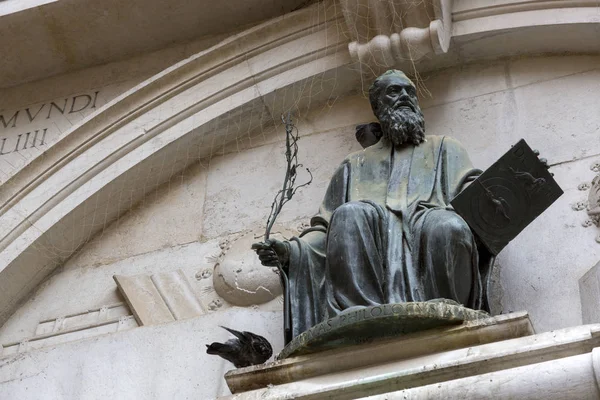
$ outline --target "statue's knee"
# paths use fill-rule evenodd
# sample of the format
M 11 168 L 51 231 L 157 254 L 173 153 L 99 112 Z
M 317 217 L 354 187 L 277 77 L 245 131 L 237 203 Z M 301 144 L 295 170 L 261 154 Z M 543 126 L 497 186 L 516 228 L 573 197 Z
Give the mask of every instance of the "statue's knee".
M 467 223 L 459 216 L 455 214 L 450 214 L 446 220 L 444 224 L 444 229 L 447 233 L 450 236 L 456 240 L 460 240 L 469 243 L 472 241 L 472 233 Z
M 363 215 L 367 215 L 375 211 L 374 207 L 368 203 L 356 201 L 345 203 L 340 206 L 335 210 L 333 215 L 338 217 L 345 217 L 352 216 L 354 217 Z
M 433 225 L 430 230 L 432 234 L 442 240 L 448 241 L 448 240 L 456 242 L 467 243 L 471 243 L 473 238 L 472 233 L 467 223 L 458 215 L 452 212 L 446 211 L 442 212 L 438 212 Z

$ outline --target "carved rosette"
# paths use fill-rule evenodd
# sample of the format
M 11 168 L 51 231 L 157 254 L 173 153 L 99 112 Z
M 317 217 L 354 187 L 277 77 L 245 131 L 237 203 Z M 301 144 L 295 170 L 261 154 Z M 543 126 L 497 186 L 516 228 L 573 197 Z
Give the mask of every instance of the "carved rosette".
M 354 61 L 368 65 L 374 68 L 386 68 L 393 67 L 405 61 L 416 61 L 430 54 L 442 54 L 447 52 L 449 47 L 452 27 L 451 1 L 447 0 L 419 1 L 409 0 L 340 0 L 345 21 L 352 41 L 349 45 L 349 51 Z

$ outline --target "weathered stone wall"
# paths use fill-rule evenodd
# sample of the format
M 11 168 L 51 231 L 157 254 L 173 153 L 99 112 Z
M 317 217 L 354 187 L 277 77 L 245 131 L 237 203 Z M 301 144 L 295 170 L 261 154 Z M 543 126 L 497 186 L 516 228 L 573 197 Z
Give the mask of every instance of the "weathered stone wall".
M 493 292 L 495 313 L 527 310 L 538 332 L 581 324 L 578 280 L 597 260 L 597 227 L 582 227 L 586 212 L 573 210 L 572 206 L 587 197 L 587 192 L 579 190 L 580 185 L 590 181 L 595 174 L 590 167 L 600 161 L 600 114 L 597 106 L 600 102 L 600 57 L 584 56 L 526 58 L 473 65 L 430 73 L 421 77 L 421 99 L 428 134 L 448 135 L 459 139 L 467 148 L 475 165 L 484 170 L 522 137 L 548 159 L 557 180 L 566 193 L 559 200 L 510 244 L 498 257 Z M 237 301 L 236 293 L 246 295 L 259 287 L 244 287 L 246 280 L 277 282 L 277 276 L 269 270 L 248 264 L 235 273 L 234 289 L 227 300 L 220 297 L 213 284 L 215 266 L 225 264 L 238 237 L 250 231 L 258 237 L 262 232 L 272 199 L 283 178 L 282 127 L 266 133 L 259 144 L 241 151 L 233 145 L 224 154 L 200 161 L 148 196 L 117 221 L 107 226 L 40 287 L 32 297 L 0 330 L 0 344 L 24 339 L 32 335 L 39 321 L 123 301 L 112 278 L 114 274 L 130 275 L 182 269 L 207 313 L 191 324 L 201 326 L 206 335 L 197 338 L 198 359 L 214 360 L 203 355 L 201 343 L 223 335 L 209 315 L 219 315 Z M 317 210 L 333 170 L 347 154 L 360 148 L 354 137 L 354 125 L 374 120 L 367 101 L 361 94 L 340 99 L 303 117 L 297 124 L 301 136 L 299 162 L 312 169 L 314 183 L 300 192 L 284 209 L 276 229 L 289 236 Z M 87 342 L 61 345 L 65 352 L 86 351 L 92 346 L 99 352 L 104 343 L 131 337 L 144 327 Z M 261 331 L 271 340 L 281 340 L 280 325 L 272 324 L 263 331 L 261 319 L 232 320 L 233 327 Z M 276 299 L 252 308 L 278 312 L 281 303 Z M 163 329 L 170 330 L 174 341 L 189 325 L 180 323 Z M 139 363 L 140 374 L 158 372 L 155 364 Z M 59 349 L 44 352 L 62 357 Z M 153 341 L 151 334 L 138 339 Z
M 284 162 L 280 128 L 265 133 L 266 144 L 240 152 L 233 149 L 231 153 L 200 161 L 149 195 L 120 219 L 109 225 L 86 245 L 36 291 L 34 295 L 0 330 L 1 343 L 16 341 L 32 335 L 39 321 L 123 301 L 112 278 L 113 274 L 134 275 L 182 269 L 194 288 L 199 299 L 207 311 L 214 312 L 232 306 L 224 299 L 220 298 L 213 288 L 213 272 L 217 264 L 228 259 L 229 249 L 242 234 L 255 230 L 259 235 L 263 231 L 273 197 L 281 184 Z M 300 161 L 311 169 L 315 182 L 301 192 L 285 207 L 273 232 L 285 230 L 288 237 L 296 233 L 302 223 L 306 223 L 318 207 L 333 171 L 346 155 L 361 148 L 354 138 L 354 120 L 368 120 L 372 118 L 369 106 L 364 98 L 356 96 L 341 100 L 328 110 L 318 110 L 298 124 L 302 137 L 300 144 Z M 269 270 L 255 265 L 248 268 L 250 274 L 268 280 L 264 284 L 279 285 L 277 275 Z M 279 310 L 282 304 L 276 299 L 260 306 L 264 310 Z M 230 300 L 244 294 L 244 290 L 235 290 Z M 241 271 L 240 281 L 252 277 Z M 256 290 L 259 284 L 247 289 Z
M 600 114 L 598 110 L 600 82 L 599 58 L 591 56 L 525 58 L 445 71 L 425 78 L 424 82 L 432 94 L 432 99 L 425 102 L 425 115 L 429 133 L 446 133 L 462 141 L 468 149 L 475 165 L 485 169 L 522 137 L 549 160 L 557 181 L 565 193 L 556 203 L 521 233 L 499 256 L 497 262 L 497 281 L 493 292 L 495 313 L 524 310 L 529 311 L 535 329 L 540 332 L 581 324 L 581 310 L 579 297 L 578 280 L 598 259 L 597 227 L 584 227 L 587 216 L 584 210 L 576 211 L 578 202 L 585 201 L 588 194 L 583 184 L 589 184 L 596 173 L 592 169 L 600 159 Z
M 235 308 L 223 312 L 168 324 L 140 328 L 113 335 L 98 336 L 91 339 L 20 354 L 7 363 L 0 361 L 0 399 L 97 399 L 101 398 L 124 399 L 210 399 L 230 393 L 222 377 L 231 366 L 219 357 L 206 357 L 204 343 L 227 340 L 228 332 L 213 328 L 219 325 L 229 326 L 235 323 L 242 325 L 253 325 L 254 331 L 265 335 L 281 326 L 281 317 L 276 313 Z M 273 338 L 273 347 L 277 350 L 282 349 L 282 339 Z

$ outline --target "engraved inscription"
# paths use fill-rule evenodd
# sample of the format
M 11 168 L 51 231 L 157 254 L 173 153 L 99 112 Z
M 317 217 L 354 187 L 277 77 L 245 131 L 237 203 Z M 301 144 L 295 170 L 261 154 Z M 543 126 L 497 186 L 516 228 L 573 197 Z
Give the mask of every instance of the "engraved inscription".
M 80 117 L 94 111 L 98 107 L 100 90 L 88 93 L 71 96 L 16 110 L 0 110 L 0 159 L 7 158 L 8 155 L 30 149 L 44 147 L 54 140 L 61 133 L 73 124 Z

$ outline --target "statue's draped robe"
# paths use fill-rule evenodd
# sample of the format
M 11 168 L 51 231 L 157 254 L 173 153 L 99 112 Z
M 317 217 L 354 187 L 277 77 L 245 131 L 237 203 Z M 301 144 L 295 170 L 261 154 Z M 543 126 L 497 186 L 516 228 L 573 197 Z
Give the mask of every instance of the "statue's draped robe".
M 460 287 L 468 286 L 468 297 L 454 299 L 474 309 L 487 309 L 486 284 L 492 259 L 488 252 L 478 247 L 466 224 L 451 208 L 450 202 L 465 186 L 482 172 L 473 168 L 465 150 L 456 140 L 446 137 L 428 136 L 427 141 L 418 146 L 409 145 L 395 150 L 386 139 L 366 149 L 348 156 L 335 172 L 318 213 L 311 221 L 311 227 L 290 242 L 290 255 L 289 272 L 293 337 L 350 307 L 456 297 Z M 459 233 L 465 238 L 449 238 L 450 246 L 442 235 Z M 465 242 L 457 247 L 456 240 Z M 445 226 L 459 228 L 446 230 Z

